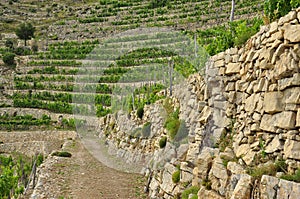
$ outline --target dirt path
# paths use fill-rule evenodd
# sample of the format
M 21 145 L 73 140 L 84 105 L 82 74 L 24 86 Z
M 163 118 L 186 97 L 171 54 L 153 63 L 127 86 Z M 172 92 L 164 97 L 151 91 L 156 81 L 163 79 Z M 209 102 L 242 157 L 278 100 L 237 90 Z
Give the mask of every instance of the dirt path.
M 44 191 L 42 198 L 58 198 L 99 199 L 118 199 L 116 198 L 125 199 L 134 199 L 147 198 L 143 192 L 143 187 L 145 183 L 145 179 L 140 175 L 121 172 L 105 166 L 93 157 L 79 140 L 74 141 L 69 141 L 66 145 L 64 150 L 72 153 L 72 158 L 67 158 L 55 157 L 50 166 L 44 166 L 48 173 L 43 182 Z

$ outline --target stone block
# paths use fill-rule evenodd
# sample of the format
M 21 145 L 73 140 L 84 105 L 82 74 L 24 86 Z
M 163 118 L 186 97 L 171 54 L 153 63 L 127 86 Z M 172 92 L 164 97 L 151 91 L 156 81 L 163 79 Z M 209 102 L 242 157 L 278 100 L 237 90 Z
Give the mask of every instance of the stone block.
M 253 180 L 251 176 L 246 174 L 242 174 L 236 185 L 234 190 L 230 199 L 250 199 L 251 195 L 251 191 L 252 183 Z
M 293 10 L 294 11 L 291 11 L 286 15 L 280 18 L 278 22 L 278 25 L 281 26 L 284 24 L 289 22 L 295 19 L 296 19 L 297 15 L 297 12 Z
M 225 74 L 229 75 L 230 74 L 239 73 L 240 71 L 240 63 L 229 63 L 226 67 L 226 69 Z
M 284 30 L 284 38 L 289 41 L 293 43 L 295 43 L 300 42 L 300 25 L 288 25 L 283 28 Z
M 274 132 L 275 133 L 276 131 L 276 127 L 275 129 L 274 123 L 276 119 L 275 115 L 264 114 L 261 121 L 260 125 L 260 129 L 266 131 L 270 132 Z
M 276 128 L 277 127 L 285 129 L 291 129 L 295 128 L 296 120 L 296 113 L 295 113 L 291 111 L 286 111 L 279 113 L 275 115 L 275 120 L 273 124 Z
M 274 113 L 283 111 L 284 109 L 283 102 L 282 104 L 283 94 L 280 92 L 267 92 L 269 93 L 265 93 L 264 98 L 263 108 L 265 112 L 272 114 Z
M 294 77 L 288 78 L 286 78 L 278 80 L 278 82 L 279 90 L 283 90 L 289 87 L 294 86 L 300 86 L 300 73 L 296 73 L 292 76 Z
M 274 152 L 282 149 L 282 145 L 279 139 L 279 135 L 276 135 L 268 145 L 266 146 L 265 151 L 267 153 L 274 153 Z
M 284 156 L 285 158 L 289 158 L 293 159 L 300 160 L 300 142 L 294 140 L 288 139 L 285 141 L 284 148 Z
M 278 191 L 274 188 L 278 187 L 279 179 L 271 176 L 263 175 L 261 179 L 260 194 L 261 192 L 261 199 L 271 199 L 276 198 L 277 192 Z

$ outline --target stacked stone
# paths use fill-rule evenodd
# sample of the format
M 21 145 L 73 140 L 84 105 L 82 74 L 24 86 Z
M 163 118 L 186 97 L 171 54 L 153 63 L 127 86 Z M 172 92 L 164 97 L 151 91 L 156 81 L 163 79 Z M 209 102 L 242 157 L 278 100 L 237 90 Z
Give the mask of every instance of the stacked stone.
M 198 176 L 201 180 L 206 175 L 211 183 L 212 191 L 208 191 L 202 188 L 199 192 L 199 196 L 205 195 L 209 198 L 250 198 L 252 187 L 254 179 L 245 173 L 245 168 L 259 164 L 267 164 L 276 159 L 284 159 L 288 165 L 288 172 L 293 173 L 300 165 L 300 138 L 299 134 L 300 120 L 300 62 L 300 9 L 296 9 L 279 20 L 261 28 L 260 32 L 253 36 L 244 47 L 229 49 L 211 58 L 212 62 L 207 67 L 207 98 L 211 118 L 214 123 L 219 119 L 224 121 L 224 126 L 226 130 L 226 121 L 222 118 L 223 114 L 214 114 L 223 108 L 227 119 L 234 121 L 233 140 L 232 150 L 227 147 L 223 153 L 203 150 L 198 158 Z M 262 182 L 263 186 L 256 191 L 265 198 L 282 198 L 290 194 L 291 189 L 300 194 L 300 184 L 274 178 L 263 177 Z M 221 158 L 225 159 L 240 158 L 238 162 L 229 162 L 226 168 L 222 163 Z M 216 130 L 211 128 L 210 133 L 214 133 L 214 138 L 218 138 Z M 208 154 L 214 154 L 213 160 Z M 263 152 L 266 157 L 260 157 Z M 277 190 L 270 191 L 275 186 Z M 214 125 L 222 128 L 222 126 Z

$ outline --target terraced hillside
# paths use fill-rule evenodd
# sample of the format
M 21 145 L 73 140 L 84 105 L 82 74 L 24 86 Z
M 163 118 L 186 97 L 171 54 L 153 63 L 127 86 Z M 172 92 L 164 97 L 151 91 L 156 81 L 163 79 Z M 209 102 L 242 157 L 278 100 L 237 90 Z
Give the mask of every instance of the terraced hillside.
M 23 22 L 31 22 L 36 28 L 36 38 L 30 41 L 30 46 L 37 45 L 39 51 L 28 50 L 28 52 L 16 57 L 16 68 L 12 70 L 1 62 L 0 103 L 0 131 L 8 131 L 73 130 L 82 126 L 97 127 L 96 119 L 111 113 L 113 108 L 121 108 L 129 112 L 166 97 L 169 92 L 167 88 L 171 87 L 170 74 L 175 73 L 181 77 L 185 77 L 200 70 L 204 65 L 208 54 L 194 41 L 204 39 L 206 44 L 216 38 L 212 35 L 205 35 L 202 31 L 212 32 L 219 27 L 226 27 L 231 9 L 231 1 L 227 0 L 201 1 L 188 0 L 148 1 L 126 0 L 127 1 L 89 0 L 81 1 L 75 0 L 59 1 L 15 0 L 7 0 L 0 2 L 0 48 L 1 58 L 9 49 L 5 46 L 5 42 L 11 39 L 15 48 L 23 46 L 23 41 L 18 39 L 13 33 L 16 26 Z M 253 1 L 236 1 L 235 20 L 247 19 L 251 25 L 253 17 L 261 16 L 263 0 Z M 127 93 L 120 95 L 120 88 L 131 86 L 129 99 Z

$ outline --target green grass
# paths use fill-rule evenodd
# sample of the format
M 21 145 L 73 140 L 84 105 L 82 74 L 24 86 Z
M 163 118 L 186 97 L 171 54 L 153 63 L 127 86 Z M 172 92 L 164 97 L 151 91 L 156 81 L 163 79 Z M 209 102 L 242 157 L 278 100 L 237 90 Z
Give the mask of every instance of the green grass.
M 294 173 L 296 174 L 286 174 L 280 177 L 282 179 L 289 180 L 287 181 L 292 181 L 298 183 L 300 183 L 300 168 L 298 168 L 296 172 Z

